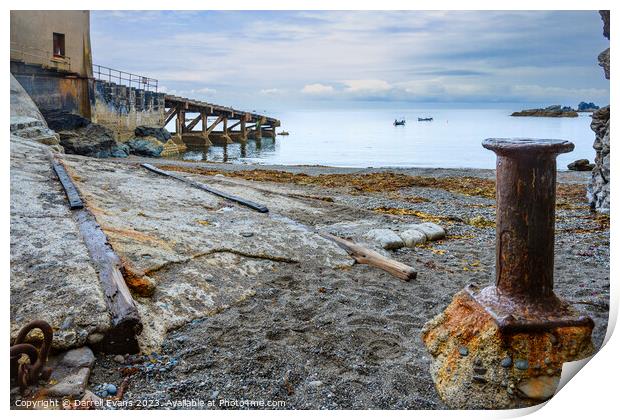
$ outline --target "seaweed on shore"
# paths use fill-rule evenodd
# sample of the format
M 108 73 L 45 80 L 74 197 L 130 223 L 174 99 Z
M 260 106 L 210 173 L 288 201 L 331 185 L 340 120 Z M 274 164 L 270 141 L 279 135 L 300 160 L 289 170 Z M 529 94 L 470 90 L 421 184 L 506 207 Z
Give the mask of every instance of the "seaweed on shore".
M 468 176 L 452 177 L 435 177 L 415 176 L 391 172 L 384 172 L 340 174 L 326 174 L 312 175 L 272 170 L 250 170 L 226 171 L 175 165 L 161 165 L 160 168 L 164 170 L 190 173 L 208 176 L 212 176 L 220 174 L 228 177 L 239 178 L 251 181 L 264 182 L 289 183 L 300 185 L 311 185 L 329 188 L 349 188 L 352 194 L 388 192 L 395 192 L 405 188 L 416 187 L 440 189 L 468 196 L 476 196 L 491 199 L 495 199 L 495 180 L 491 179 Z M 558 206 L 571 207 L 577 204 L 587 204 L 585 187 L 580 184 L 564 184 L 560 183 L 557 187 L 557 200 Z M 416 198 L 411 201 L 423 201 Z

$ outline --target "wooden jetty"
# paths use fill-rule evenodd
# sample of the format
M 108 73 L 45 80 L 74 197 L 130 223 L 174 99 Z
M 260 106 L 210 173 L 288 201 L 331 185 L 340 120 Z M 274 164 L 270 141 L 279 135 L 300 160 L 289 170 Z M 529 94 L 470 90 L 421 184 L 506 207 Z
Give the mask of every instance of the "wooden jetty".
M 208 146 L 215 144 L 224 145 L 236 142 L 245 143 L 249 138 L 258 141 L 265 137 L 276 138 L 276 127 L 280 127 L 280 120 L 258 114 L 236 110 L 232 108 L 201 101 L 165 94 L 165 126 L 176 118 L 174 141 L 185 145 Z

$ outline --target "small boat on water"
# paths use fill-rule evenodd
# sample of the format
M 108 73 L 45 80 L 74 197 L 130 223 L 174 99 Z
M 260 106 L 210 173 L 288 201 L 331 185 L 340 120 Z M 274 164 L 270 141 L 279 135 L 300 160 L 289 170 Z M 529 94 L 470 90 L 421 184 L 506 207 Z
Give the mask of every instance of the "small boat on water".
M 418 117 L 418 121 L 420 122 L 425 121 L 433 121 L 433 117 L 422 118 Z
M 405 119 L 401 119 L 403 120 L 398 121 L 400 120 L 394 120 L 394 121 L 393 125 L 396 126 L 404 126 L 406 122 Z

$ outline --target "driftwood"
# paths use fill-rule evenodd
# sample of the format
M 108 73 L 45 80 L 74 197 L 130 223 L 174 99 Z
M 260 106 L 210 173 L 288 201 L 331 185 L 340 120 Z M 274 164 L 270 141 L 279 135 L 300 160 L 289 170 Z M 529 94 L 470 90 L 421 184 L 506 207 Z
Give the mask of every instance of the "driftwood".
M 136 305 L 126 284 L 120 269 L 122 265 L 120 259 L 111 247 L 105 234 L 90 211 L 83 207 L 72 212 L 77 223 L 81 236 L 87 248 L 98 275 L 111 317 L 112 327 L 107 333 L 105 338 L 94 347 L 101 351 L 118 354 L 127 353 L 135 353 L 139 351 L 139 346 L 136 337 L 142 330 L 142 323 Z M 52 157 L 53 164 L 58 165 L 66 177 L 65 181 L 69 182 L 77 195 L 77 189 L 66 171 L 62 162 Z M 56 173 L 59 173 L 55 166 Z
M 327 233 L 319 233 L 321 236 L 334 242 L 342 248 L 359 263 L 374 266 L 387 272 L 404 281 L 408 281 L 416 279 L 417 273 L 413 268 L 405 264 L 384 256 L 379 253 L 352 242 Z
M 262 205 L 222 191 L 210 187 L 204 184 L 190 180 L 181 176 L 165 171 L 147 163 L 140 165 L 148 170 L 161 175 L 167 176 L 188 184 L 194 187 L 221 197 L 253 209 L 264 214 L 268 212 L 268 208 Z

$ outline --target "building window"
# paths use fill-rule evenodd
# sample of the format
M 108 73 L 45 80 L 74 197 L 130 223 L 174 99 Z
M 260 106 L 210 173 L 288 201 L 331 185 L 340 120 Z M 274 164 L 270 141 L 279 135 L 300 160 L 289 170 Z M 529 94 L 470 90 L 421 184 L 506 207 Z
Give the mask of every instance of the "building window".
M 65 35 L 60 33 L 53 33 L 53 53 L 54 57 L 65 57 Z

